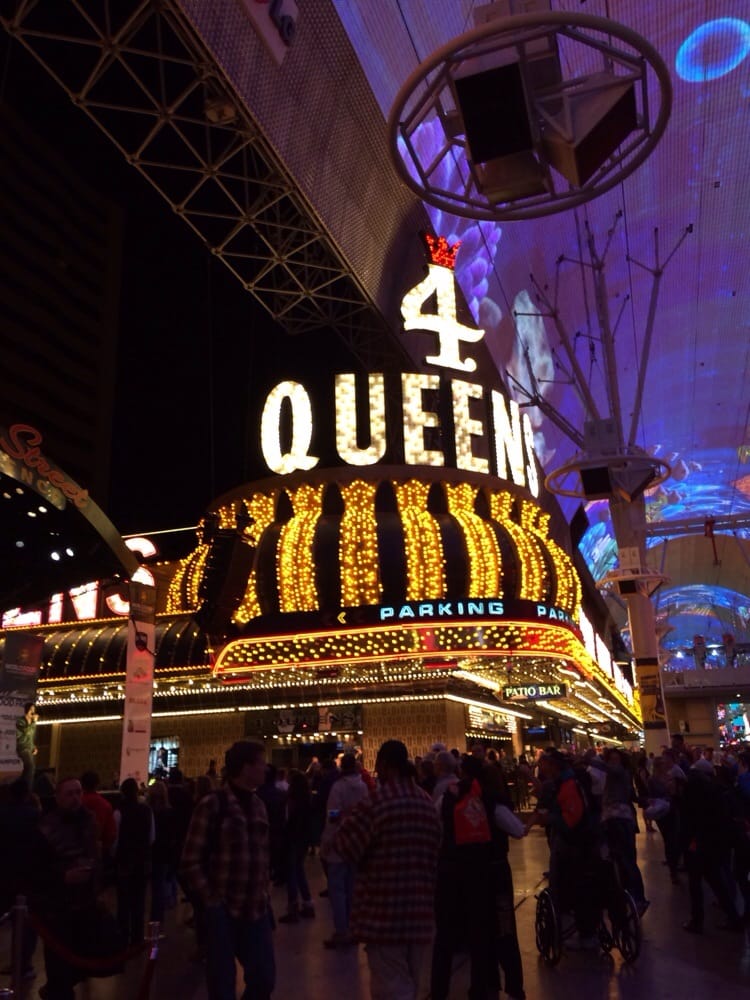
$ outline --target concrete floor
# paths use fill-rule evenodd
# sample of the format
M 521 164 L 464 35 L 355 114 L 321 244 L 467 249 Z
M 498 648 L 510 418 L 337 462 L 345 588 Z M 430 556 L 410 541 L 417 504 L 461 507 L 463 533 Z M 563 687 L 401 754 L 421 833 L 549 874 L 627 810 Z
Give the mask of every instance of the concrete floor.
M 590 1000 L 704 1000 L 721 996 L 750 996 L 750 938 L 716 930 L 723 916 L 707 897 L 706 930 L 702 938 L 687 934 L 680 925 L 687 919 L 687 885 L 672 887 L 665 867 L 659 833 L 638 835 L 639 858 L 651 906 L 643 921 L 643 950 L 634 966 L 624 966 L 618 954 L 565 953 L 558 966 L 549 969 L 538 957 L 534 940 L 534 893 L 541 883 L 541 871 L 547 867 L 546 842 L 540 830 L 534 830 L 526 840 L 512 844 L 511 855 L 517 901 L 517 916 L 528 1000 L 578 996 Z M 279 925 L 275 937 L 278 974 L 276 1000 L 317 1000 L 328 997 L 364 1000 L 369 996 L 366 961 L 363 948 L 334 953 L 323 948 L 322 941 L 332 930 L 327 900 L 316 897 L 324 882 L 318 861 L 312 858 L 307 865 L 317 907 L 317 919 L 290 926 Z M 150 994 L 151 1000 L 207 1000 L 202 966 L 188 961 L 193 942 L 191 930 L 183 924 L 186 914 L 182 906 L 169 913 Z M 94 981 L 78 986 L 80 1000 L 138 1000 L 143 970 L 143 960 L 136 960 L 122 977 Z M 451 997 L 467 996 L 467 967 L 458 959 Z M 28 1000 L 35 1000 L 44 978 L 42 955 L 39 947 L 35 959 L 39 975 L 24 993 Z M 4 965 L 9 955 L 9 933 L 7 927 L 0 930 L 0 964 Z M 275 912 L 283 913 L 285 901 L 283 889 L 274 891 Z M 8 980 L 0 977 L 0 987 Z

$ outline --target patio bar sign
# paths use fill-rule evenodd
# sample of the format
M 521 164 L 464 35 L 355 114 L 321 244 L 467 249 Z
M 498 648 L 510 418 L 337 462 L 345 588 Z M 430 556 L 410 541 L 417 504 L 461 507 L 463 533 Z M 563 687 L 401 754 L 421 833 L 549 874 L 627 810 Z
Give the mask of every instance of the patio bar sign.
M 515 686 L 511 685 L 503 687 L 503 699 L 511 701 L 533 701 L 554 698 L 567 698 L 567 688 L 566 684 L 552 683 L 550 684 L 532 684 Z

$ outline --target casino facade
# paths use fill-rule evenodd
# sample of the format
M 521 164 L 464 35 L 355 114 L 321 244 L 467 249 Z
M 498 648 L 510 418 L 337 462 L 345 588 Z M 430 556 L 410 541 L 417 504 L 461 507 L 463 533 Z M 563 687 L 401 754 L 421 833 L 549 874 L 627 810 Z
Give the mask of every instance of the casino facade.
M 271 758 L 288 765 L 348 746 L 361 746 L 370 764 L 379 742 L 396 736 L 419 754 L 437 740 L 462 749 L 478 740 L 516 753 L 547 742 L 587 745 L 636 739 L 642 724 L 638 696 L 614 656 L 614 633 L 593 587 L 583 584 L 573 557 L 567 526 L 550 497 L 542 496 L 531 421 L 498 385 L 481 380 L 469 349 L 484 333 L 458 322 L 452 267 L 456 248 L 429 237 L 427 276 L 403 297 L 404 334 L 421 329 L 437 339 L 417 372 L 332 373 L 332 399 L 322 400 L 302 381 L 283 379 L 265 396 L 258 443 L 270 476 L 235 489 L 214 501 L 199 525 L 193 549 L 177 561 L 163 562 L 149 539 L 130 543 L 144 558 L 139 580 L 155 586 L 154 673 L 151 767 L 157 755 L 197 774 L 233 740 L 243 735 L 267 742 Z M 53 597 L 49 609 L 34 616 L 6 616 L 5 625 L 37 626 L 45 640 L 39 692 L 43 753 L 58 772 L 76 772 L 94 759 L 103 776 L 117 769 L 123 708 L 128 617 L 127 593 L 93 585 Z M 320 409 L 333 403 L 337 464 L 321 461 L 318 453 Z

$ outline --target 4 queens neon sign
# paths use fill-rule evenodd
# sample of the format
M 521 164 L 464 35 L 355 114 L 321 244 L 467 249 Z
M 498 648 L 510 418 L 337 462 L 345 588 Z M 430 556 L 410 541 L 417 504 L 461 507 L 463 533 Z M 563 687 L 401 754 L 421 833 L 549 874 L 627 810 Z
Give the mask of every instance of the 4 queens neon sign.
M 441 422 L 440 407 L 433 401 L 447 389 L 439 373 L 402 373 L 400 377 L 401 419 L 398 427 L 387 427 L 385 374 L 368 374 L 366 402 L 359 398 L 360 389 L 352 372 L 335 375 L 336 452 L 345 464 L 360 467 L 374 465 L 384 459 L 389 448 L 402 452 L 405 465 L 442 467 L 447 464 L 445 449 L 434 446 L 435 440 L 450 441 L 455 468 L 467 472 L 493 474 L 539 495 L 540 488 L 532 425 L 527 413 L 521 414 L 518 404 L 499 392 L 461 378 L 449 379 L 451 427 Z M 438 350 L 424 359 L 427 364 L 465 374 L 476 370 L 475 360 L 462 357 L 461 345 L 480 342 L 485 331 L 463 325 L 457 318 L 453 267 L 459 244 L 449 246 L 444 238 L 425 236 L 430 258 L 427 276 L 404 295 L 401 308 L 405 332 L 421 330 L 436 334 Z M 267 395 L 261 417 L 261 452 L 269 470 L 280 475 L 314 468 L 321 460 L 311 452 L 315 424 L 312 399 L 306 387 L 297 381 L 282 381 Z M 435 313 L 422 310 L 435 296 L 437 307 Z M 360 426 L 357 413 L 367 413 L 367 427 Z M 388 385 L 389 393 L 398 387 Z

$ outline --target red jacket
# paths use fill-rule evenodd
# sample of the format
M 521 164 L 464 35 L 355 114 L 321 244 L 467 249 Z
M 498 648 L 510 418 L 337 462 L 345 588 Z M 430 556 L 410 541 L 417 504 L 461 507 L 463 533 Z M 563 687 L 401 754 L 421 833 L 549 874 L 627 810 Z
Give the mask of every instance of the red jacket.
M 103 853 L 109 853 L 116 839 L 116 828 L 113 807 L 104 797 L 97 792 L 83 792 L 82 803 L 87 810 L 92 813 L 95 819 L 98 833 L 102 845 Z

